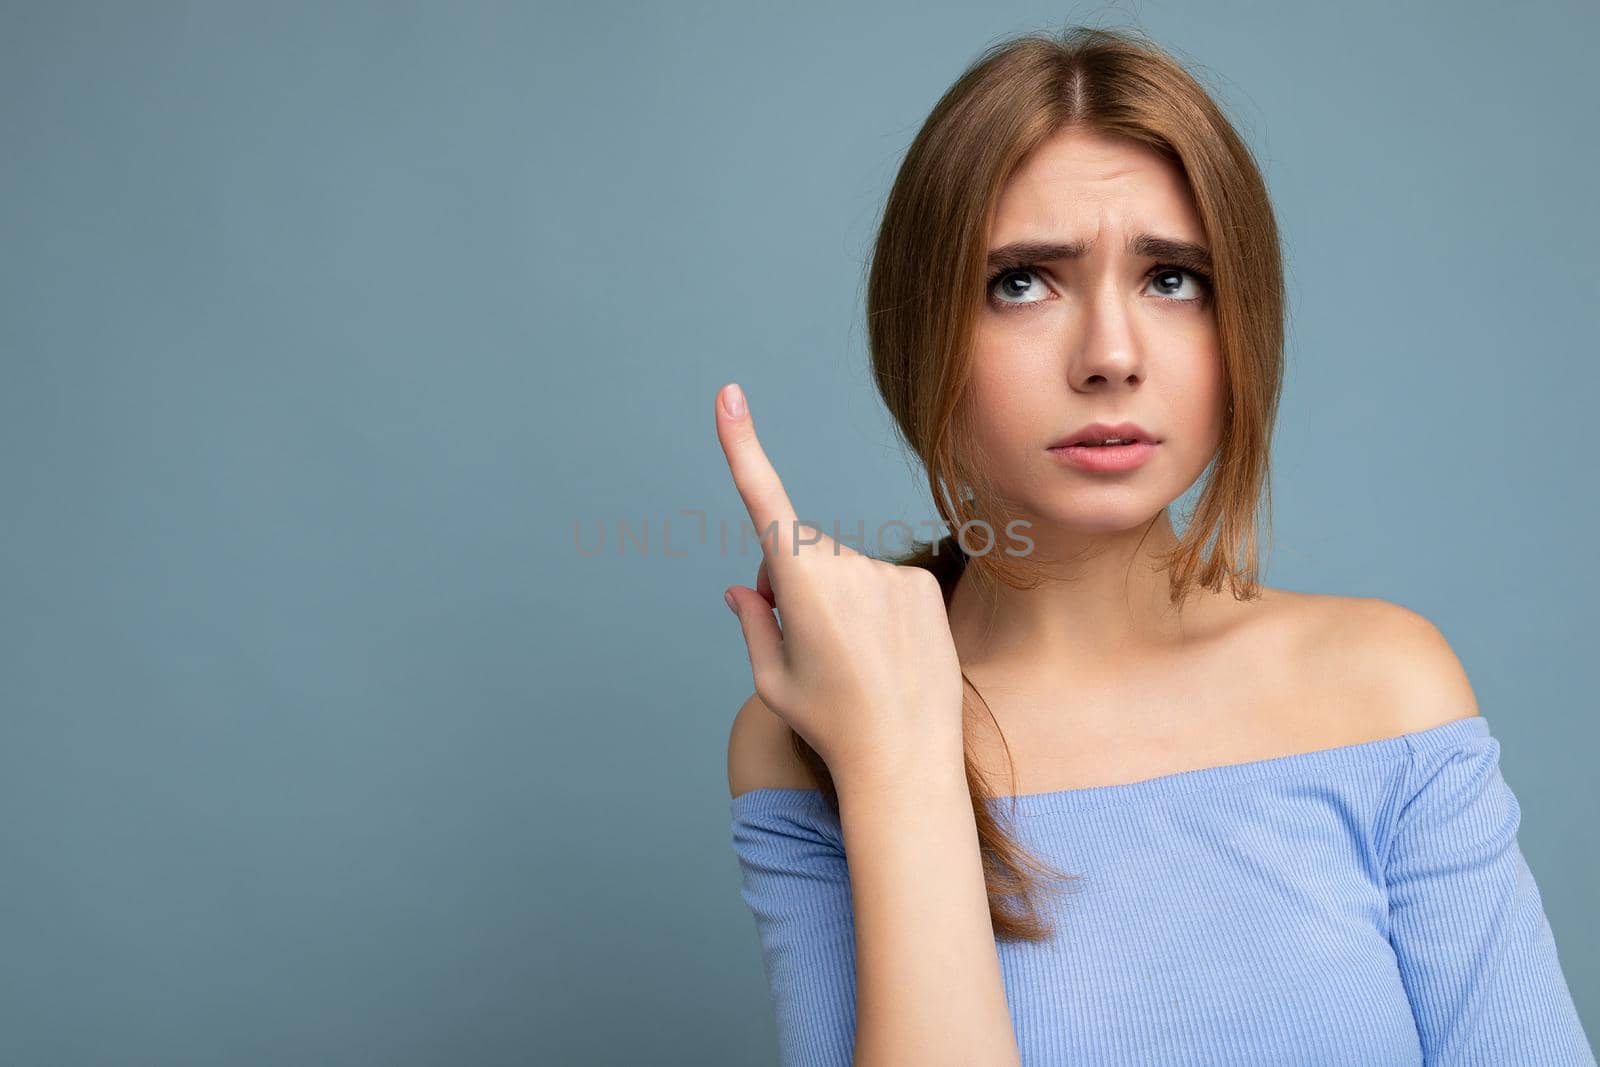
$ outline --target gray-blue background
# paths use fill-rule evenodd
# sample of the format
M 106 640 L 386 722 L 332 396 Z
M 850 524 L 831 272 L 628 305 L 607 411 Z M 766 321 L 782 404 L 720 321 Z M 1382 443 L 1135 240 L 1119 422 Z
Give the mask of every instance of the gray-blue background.
M 940 92 L 993 39 L 1071 21 L 1140 25 L 1198 69 L 1261 156 L 1284 226 L 1293 318 L 1274 484 L 1276 531 L 1269 585 L 1396 600 L 1434 619 L 1465 662 L 1523 808 L 1522 838 L 1591 1037 L 1600 1033 L 1596 751 L 1593 409 L 1599 391 L 1592 48 L 1600 23 L 1593 3 L 1153 3 L 1124 7 L 850 2 L 794 4 L 6 3 L 0 6 L 0 811 L 0 1062 L 23 1064 L 769 1064 L 775 1037 L 758 947 L 728 839 L 726 729 L 750 686 L 742 639 L 720 590 L 753 579 L 756 557 L 715 543 L 743 515 L 712 430 L 713 391 L 739 379 L 791 495 L 808 518 L 924 521 L 934 515 L 868 383 L 861 324 L 862 267 L 899 156 Z M 617 522 L 649 530 L 647 548 L 616 555 Z M 609 536 L 601 555 L 578 552 L 574 524 Z

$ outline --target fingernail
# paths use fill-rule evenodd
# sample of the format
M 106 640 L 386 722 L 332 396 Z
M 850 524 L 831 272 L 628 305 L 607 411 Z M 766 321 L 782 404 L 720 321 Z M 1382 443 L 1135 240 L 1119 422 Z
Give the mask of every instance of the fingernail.
M 730 591 L 725 590 L 724 599 L 731 612 L 737 617 L 738 613 L 736 602 Z
M 740 386 L 736 383 L 731 383 L 724 394 L 724 407 L 729 416 L 737 418 L 743 415 L 745 411 L 745 399 Z

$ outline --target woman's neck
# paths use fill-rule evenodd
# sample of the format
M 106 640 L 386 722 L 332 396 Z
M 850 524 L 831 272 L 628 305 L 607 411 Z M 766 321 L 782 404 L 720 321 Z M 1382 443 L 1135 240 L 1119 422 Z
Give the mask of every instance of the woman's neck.
M 981 586 L 970 563 L 952 593 L 949 608 L 951 630 L 963 665 L 1003 665 L 1025 670 L 1033 666 L 1069 670 L 1079 666 L 1102 670 L 1117 663 L 1136 664 L 1194 641 L 1233 597 L 1203 589 L 1193 591 L 1181 608 L 1172 604 L 1170 575 L 1156 558 L 1178 544 L 1166 508 L 1155 519 L 1129 530 L 1089 534 L 1034 527 L 1027 534 L 1035 541 L 1034 556 L 1048 561 L 1046 582 L 1031 590 L 1017 590 L 1001 584 Z

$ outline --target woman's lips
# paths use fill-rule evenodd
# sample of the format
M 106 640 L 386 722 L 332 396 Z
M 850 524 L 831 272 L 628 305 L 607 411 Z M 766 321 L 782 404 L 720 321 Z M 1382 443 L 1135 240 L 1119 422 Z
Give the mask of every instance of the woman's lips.
M 1151 442 L 1142 441 L 1126 445 L 1084 446 L 1080 445 L 1048 448 L 1047 452 L 1058 461 L 1078 469 L 1094 472 L 1118 472 L 1136 469 L 1146 462 L 1158 444 Z

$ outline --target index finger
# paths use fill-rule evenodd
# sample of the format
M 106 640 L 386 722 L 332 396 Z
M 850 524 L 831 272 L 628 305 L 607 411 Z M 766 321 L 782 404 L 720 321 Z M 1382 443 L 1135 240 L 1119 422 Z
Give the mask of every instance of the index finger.
M 717 432 L 735 484 L 751 518 L 768 560 L 788 552 L 794 536 L 796 513 L 776 472 L 759 443 L 743 393 L 737 383 L 729 383 L 717 394 Z

